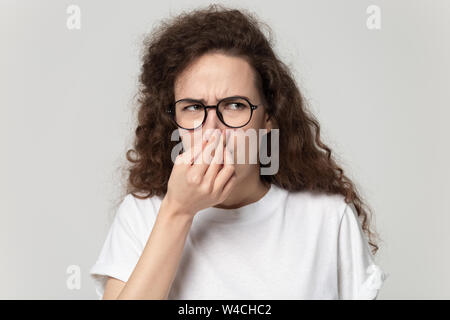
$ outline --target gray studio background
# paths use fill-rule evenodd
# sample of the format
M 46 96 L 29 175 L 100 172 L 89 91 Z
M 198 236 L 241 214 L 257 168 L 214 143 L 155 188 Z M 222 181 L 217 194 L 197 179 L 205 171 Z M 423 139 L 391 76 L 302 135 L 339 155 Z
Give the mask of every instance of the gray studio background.
M 105 238 L 122 185 L 120 168 L 133 134 L 133 102 L 140 65 L 139 56 L 143 38 L 161 18 L 211 2 L 205 1 L 32 1 L 2 0 L 0 7 L 0 198 L 0 284 L 0 299 L 97 299 L 88 272 L 95 261 Z M 382 240 L 376 260 L 390 275 L 379 295 L 379 299 L 450 299 L 450 172 L 449 129 L 450 110 L 450 1 L 315 0 L 311 1 L 234 1 L 225 3 L 240 8 L 249 8 L 273 28 L 278 55 L 291 67 L 302 90 L 321 123 L 325 142 L 329 144 L 374 210 L 376 226 Z M 366 8 L 375 4 L 381 8 L 381 30 L 368 30 Z M 68 5 L 78 5 L 81 11 L 81 29 L 69 30 L 66 25 Z M 70 290 L 67 285 L 67 267 L 79 266 L 81 273 L 81 288 Z

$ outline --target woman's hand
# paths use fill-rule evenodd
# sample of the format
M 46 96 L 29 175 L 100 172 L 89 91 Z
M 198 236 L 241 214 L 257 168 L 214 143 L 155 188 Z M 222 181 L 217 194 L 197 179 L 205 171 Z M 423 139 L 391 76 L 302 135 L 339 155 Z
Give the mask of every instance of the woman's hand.
M 226 137 L 224 133 L 225 129 L 219 132 L 218 130 L 214 132 L 209 140 L 202 140 L 200 148 L 193 147 L 177 156 L 168 183 L 168 189 L 162 204 L 171 207 L 170 211 L 179 214 L 188 214 L 192 219 L 198 211 L 218 204 L 224 201 L 229 195 L 236 181 L 235 169 L 231 155 L 226 146 Z

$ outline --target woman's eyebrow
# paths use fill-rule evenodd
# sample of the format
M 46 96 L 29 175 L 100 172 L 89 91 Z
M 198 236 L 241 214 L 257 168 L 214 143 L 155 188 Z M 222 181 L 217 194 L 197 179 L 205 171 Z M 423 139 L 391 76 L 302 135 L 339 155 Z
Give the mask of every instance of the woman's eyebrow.
M 206 101 L 202 98 L 203 99 L 199 99 L 188 97 L 181 99 L 184 100 L 188 100 L 199 101 L 206 105 Z M 222 100 L 226 98 L 235 97 L 240 97 L 248 99 L 246 100 L 250 100 L 247 96 L 241 95 L 232 95 L 230 96 L 224 97 L 217 100 L 218 101 Z

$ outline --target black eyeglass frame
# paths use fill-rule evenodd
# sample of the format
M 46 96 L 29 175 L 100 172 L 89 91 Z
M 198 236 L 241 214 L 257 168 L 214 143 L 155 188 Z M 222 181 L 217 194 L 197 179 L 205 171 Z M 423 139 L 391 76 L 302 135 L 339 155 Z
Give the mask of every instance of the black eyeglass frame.
M 178 100 L 170 106 L 171 107 L 165 111 L 173 116 L 172 118 L 176 125 L 181 128 L 187 130 L 194 130 L 198 128 L 203 126 L 206 120 L 207 116 L 207 109 L 212 108 L 216 109 L 216 114 L 220 121 L 226 126 L 232 128 L 239 128 L 243 127 L 248 124 L 251 120 L 254 110 L 260 105 L 255 105 L 250 102 L 246 97 L 240 96 L 229 96 L 231 97 L 226 97 L 220 100 L 216 105 L 212 105 L 206 106 L 199 100 L 186 98 Z M 237 98 L 245 100 L 249 104 L 251 113 L 248 121 L 244 124 L 240 126 L 231 126 L 226 124 L 221 113 L 218 108 L 219 104 L 224 101 L 230 99 L 234 99 L 232 98 Z M 185 128 L 181 126 L 176 122 L 175 117 L 175 107 L 177 103 L 182 101 L 189 101 L 197 103 L 203 107 L 204 117 L 202 123 L 198 126 L 194 128 Z

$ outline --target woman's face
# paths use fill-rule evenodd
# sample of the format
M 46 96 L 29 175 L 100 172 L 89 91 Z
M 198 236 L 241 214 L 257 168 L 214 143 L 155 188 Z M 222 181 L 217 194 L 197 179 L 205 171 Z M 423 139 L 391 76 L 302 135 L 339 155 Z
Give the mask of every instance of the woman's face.
M 202 136 L 216 129 L 232 131 L 234 135 L 234 163 L 238 180 L 244 179 L 255 169 L 254 160 L 249 161 L 249 138 L 242 139 L 244 133 L 250 134 L 248 130 L 252 131 L 259 137 L 259 129 L 271 130 L 271 123 L 265 110 L 261 93 L 257 88 L 255 81 L 255 75 L 252 68 L 245 59 L 226 55 L 219 53 L 208 53 L 197 59 L 176 78 L 174 90 L 175 101 L 186 98 L 190 98 L 203 101 L 205 105 L 216 105 L 220 99 L 237 95 L 247 97 L 252 105 L 259 105 L 253 112 L 251 119 L 243 128 L 229 128 L 219 120 L 214 109 L 208 109 L 207 117 L 203 126 L 195 130 L 186 130 L 178 127 L 185 151 L 197 142 L 194 138 L 194 131 L 197 139 L 201 129 Z M 245 153 L 245 161 L 236 158 L 238 148 Z M 253 148 L 259 149 L 259 138 Z

